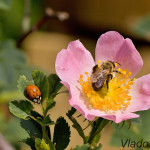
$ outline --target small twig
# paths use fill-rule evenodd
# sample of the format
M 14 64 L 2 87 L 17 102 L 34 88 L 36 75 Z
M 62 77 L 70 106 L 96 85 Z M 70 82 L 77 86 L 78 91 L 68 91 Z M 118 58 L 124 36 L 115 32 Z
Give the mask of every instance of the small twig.
M 69 18 L 69 14 L 67 12 L 55 11 L 54 10 L 50 8 L 46 8 L 45 15 L 32 27 L 29 31 L 22 35 L 20 39 L 18 40 L 17 47 L 21 47 L 21 45 L 25 38 L 33 32 L 38 30 L 41 29 L 42 26 L 51 18 L 55 18 L 60 20 L 61 21 L 67 20 Z

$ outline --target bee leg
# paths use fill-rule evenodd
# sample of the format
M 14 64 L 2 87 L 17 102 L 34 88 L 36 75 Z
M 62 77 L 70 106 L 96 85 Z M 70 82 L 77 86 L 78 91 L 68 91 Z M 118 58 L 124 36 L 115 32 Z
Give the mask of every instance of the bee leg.
M 109 81 L 109 80 L 113 78 L 113 75 L 112 74 L 108 74 L 106 81 L 107 89 L 108 91 L 109 87 L 108 85 Z
M 120 74 L 122 74 L 122 73 L 116 70 L 114 70 L 112 71 Z

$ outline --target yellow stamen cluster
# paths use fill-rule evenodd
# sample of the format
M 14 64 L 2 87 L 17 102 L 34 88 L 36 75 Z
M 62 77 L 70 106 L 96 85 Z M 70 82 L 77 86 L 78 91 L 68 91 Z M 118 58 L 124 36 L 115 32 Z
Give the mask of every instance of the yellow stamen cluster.
M 104 111 L 110 111 L 125 110 L 130 104 L 131 96 L 129 95 L 129 91 L 131 88 L 130 86 L 134 83 L 128 78 L 131 76 L 131 72 L 127 72 L 127 70 L 123 70 L 119 68 L 118 67 L 118 72 L 121 72 L 114 75 L 112 81 L 111 79 L 109 83 L 109 87 L 107 90 L 106 82 L 104 82 L 104 84 L 102 88 L 98 91 L 94 91 L 90 78 L 90 77 L 87 72 L 85 72 L 86 78 L 87 79 L 83 79 L 83 75 L 80 75 L 80 80 L 79 78 L 82 93 L 87 97 L 87 101 L 85 102 L 89 105 L 87 106 L 91 106 L 94 108 Z

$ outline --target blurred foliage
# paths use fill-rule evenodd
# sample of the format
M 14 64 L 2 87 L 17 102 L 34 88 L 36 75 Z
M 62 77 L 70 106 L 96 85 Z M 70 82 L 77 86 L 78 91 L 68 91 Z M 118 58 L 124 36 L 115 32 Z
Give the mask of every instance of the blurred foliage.
M 69 149 L 72 150 L 91 150 L 90 146 L 88 145 L 90 144 L 83 144 L 85 145 L 80 145 L 82 146 L 78 145 L 74 148 Z M 100 150 L 102 145 L 100 143 L 97 147 L 93 148 L 93 150 Z
M 14 40 L 10 40 L 10 38 L 17 39 L 21 36 L 22 28 L 22 20 L 24 9 L 24 1 L 16 0 L 0 0 L 0 96 L 1 94 L 0 100 L 0 104 L 5 103 L 12 100 L 12 99 L 16 99 L 23 96 L 19 93 L 17 89 L 17 81 L 20 75 L 24 74 L 25 75 L 29 78 L 31 78 L 31 72 L 33 68 L 29 67 L 26 56 L 22 50 L 21 52 L 21 49 L 16 48 L 16 43 Z M 8 114 L 7 110 L 6 113 L 5 115 L 3 111 L 0 111 L 0 131 L 4 136 L 6 140 L 12 144 L 15 148 L 20 149 L 20 144 L 16 142 L 19 141 L 28 137 L 28 135 L 20 126 L 19 119 L 13 117 L 5 119 Z M 9 108 L 6 107 L 2 108 L 6 110 Z
M 32 68 L 28 66 L 27 59 L 25 55 L 21 50 L 16 48 L 16 43 L 12 40 L 6 40 L 0 42 L 0 97 L 0 104 L 7 103 L 7 102 L 17 98 L 22 97 L 22 94 L 19 93 L 17 89 L 17 81 L 20 75 L 23 74 L 24 74 L 30 78 Z M 17 141 L 19 141 L 22 139 L 27 138 L 27 134 L 20 126 L 19 120 L 18 119 L 14 117 L 12 118 L 8 118 L 4 117 L 4 115 L 6 116 L 10 113 L 8 112 L 7 111 L 7 107 L 2 108 L 6 110 L 6 111 L 5 115 L 4 112 L 0 111 L 0 132 L 4 135 L 5 139 L 18 149 L 20 149 L 20 144 L 17 143 Z
M 133 30 L 136 34 L 137 35 L 141 37 L 141 38 L 145 38 L 146 40 L 150 40 L 150 15 L 147 15 L 145 16 L 141 18 L 140 18 L 138 22 L 136 22 L 136 24 L 133 29 Z
M 74 148 L 70 150 L 90 150 L 90 146 L 87 144 L 85 144 L 81 146 L 78 145 Z
M 25 1 L 23 0 L 0 0 L 0 8 L 4 7 L 8 10 L 0 9 L 0 40 L 2 39 L 6 39 L 11 38 L 17 40 L 19 39 L 22 33 L 22 22 L 24 17 L 27 17 L 24 15 L 27 15 L 24 9 L 25 9 Z M 44 3 L 40 0 L 29 0 L 30 4 L 28 5 L 31 5 L 29 9 L 29 16 L 28 16 L 30 21 L 29 24 L 29 26 L 31 26 L 37 22 L 43 15 L 44 9 Z M 11 3 L 9 2 L 12 1 Z
M 12 0 L 1 0 L 0 3 L 0 9 L 4 10 L 2 9 L 6 10 L 9 9 L 11 4 Z
M 25 130 L 22 129 L 20 125 L 20 121 L 19 119 L 15 117 L 8 120 L 6 119 L 5 118 L 1 112 L 0 115 L 0 132 L 4 135 L 6 140 L 8 141 L 19 150 L 20 148 L 19 149 L 21 142 L 19 145 L 19 141 L 22 139 L 24 139 L 28 137 L 28 135 Z
M 135 118 L 130 128 L 129 125 L 127 122 L 122 126 L 122 122 L 118 127 L 116 124 L 113 124 L 114 132 L 111 138 L 111 142 L 110 140 L 111 145 L 117 146 L 120 147 L 122 146 L 121 139 L 125 142 L 127 139 L 131 139 L 129 140 L 137 142 L 142 140 L 143 138 L 143 141 L 147 141 L 150 142 L 150 133 L 149 135 L 150 129 L 150 125 L 149 127 L 150 122 L 149 118 L 150 114 L 150 110 L 146 110 L 148 111 L 143 111 L 136 113 L 140 115 L 140 118 L 136 121 L 135 121 L 136 119 Z M 143 148 L 139 149 L 142 150 L 142 149 Z M 140 122 L 139 120 L 140 119 Z
M 15 42 L 11 40 L 6 40 L 8 41 L 0 42 L 0 92 L 1 96 L 0 99 L 0 103 L 2 103 L 6 101 L 10 101 L 13 98 L 21 97 L 20 96 L 17 90 L 17 80 L 22 73 L 30 78 L 31 78 L 30 76 L 32 68 L 31 68 L 28 66 L 26 57 L 24 53 L 15 47 Z

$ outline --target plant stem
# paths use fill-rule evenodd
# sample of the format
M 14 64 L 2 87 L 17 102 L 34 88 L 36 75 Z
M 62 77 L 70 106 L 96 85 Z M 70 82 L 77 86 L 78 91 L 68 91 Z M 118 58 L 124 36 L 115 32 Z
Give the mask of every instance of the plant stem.
M 43 138 L 45 141 L 46 143 L 47 141 L 46 128 L 45 124 L 44 126 L 43 124 L 42 127 Z
M 42 125 L 42 128 L 43 138 L 46 142 L 47 141 L 46 128 L 46 126 L 44 125 Z M 44 108 L 43 104 L 40 106 L 42 106 L 43 116 L 43 121 L 45 121 L 47 113 Z
M 35 118 L 32 116 L 29 117 L 31 118 L 42 126 L 41 122 L 40 122 Z
M 93 123 L 92 129 L 90 133 L 90 135 L 88 141 L 89 144 L 92 144 L 94 139 L 97 134 L 99 134 L 109 121 L 102 118 L 98 118 L 96 122 L 95 120 L 95 123 Z

